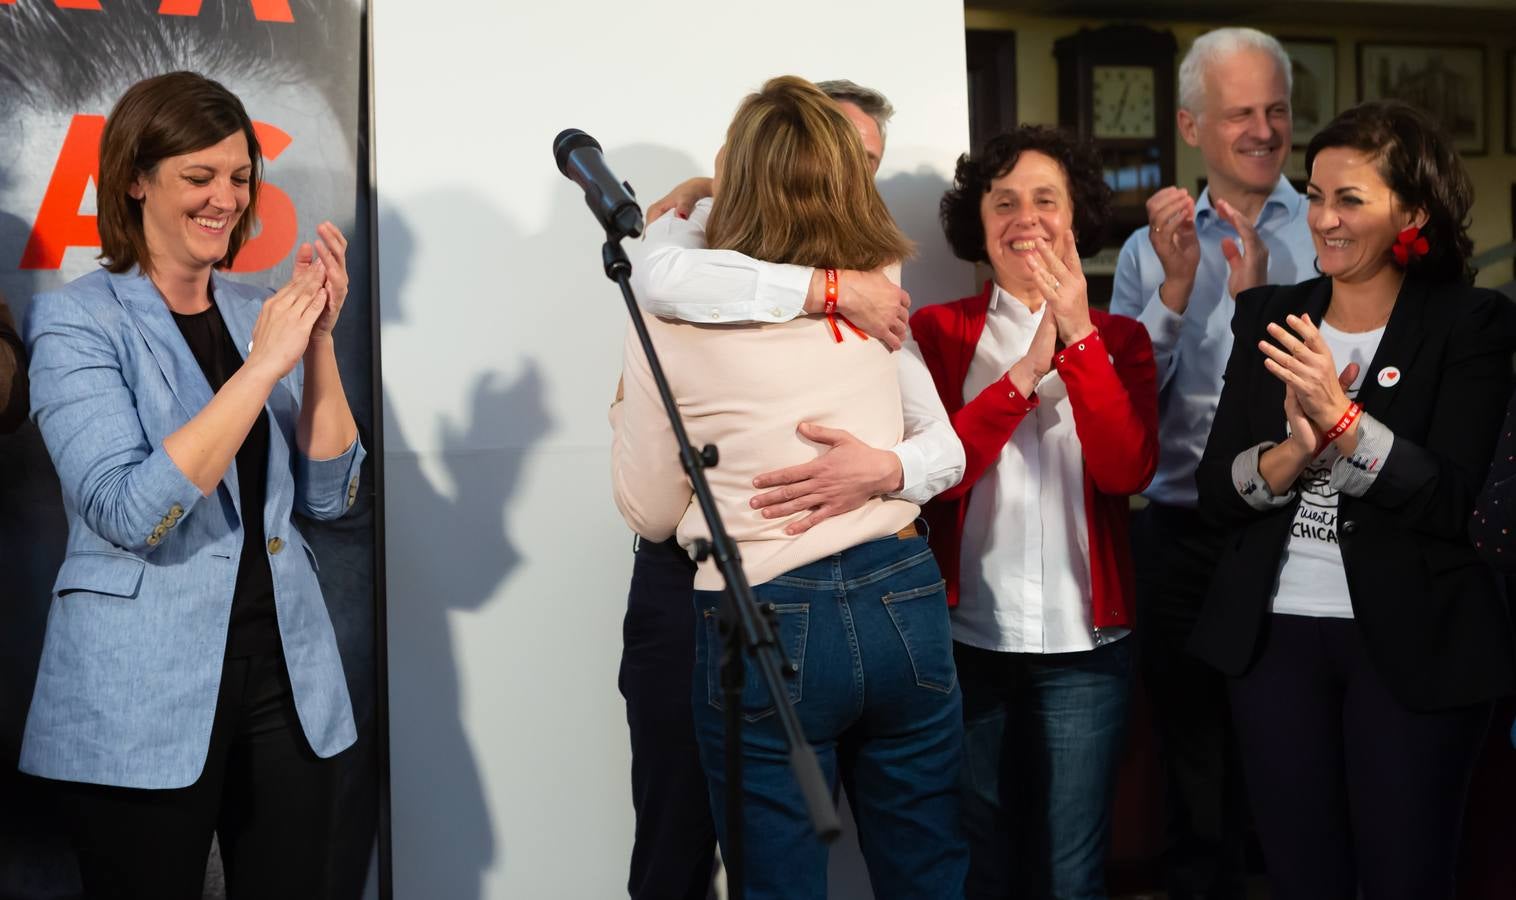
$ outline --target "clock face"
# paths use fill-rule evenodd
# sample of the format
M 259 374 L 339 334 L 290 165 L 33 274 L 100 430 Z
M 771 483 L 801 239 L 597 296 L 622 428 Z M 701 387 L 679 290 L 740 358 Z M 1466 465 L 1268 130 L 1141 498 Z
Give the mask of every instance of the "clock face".
M 1150 139 L 1156 136 L 1156 101 L 1154 87 L 1154 69 L 1144 66 L 1108 66 L 1098 65 L 1091 68 L 1092 89 L 1092 136 L 1097 139 Z

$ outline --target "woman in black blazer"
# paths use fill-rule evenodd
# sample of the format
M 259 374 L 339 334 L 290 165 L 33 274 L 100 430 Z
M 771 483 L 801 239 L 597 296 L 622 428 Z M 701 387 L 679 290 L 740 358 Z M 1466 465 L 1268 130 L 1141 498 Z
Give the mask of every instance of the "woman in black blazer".
M 1369 103 L 1345 111 L 1314 138 L 1307 152 L 1309 222 L 1324 277 L 1298 285 L 1261 287 L 1239 294 L 1233 323 L 1234 346 L 1210 437 L 1197 477 L 1201 506 L 1228 529 L 1227 546 L 1191 644 L 1195 653 L 1227 673 L 1255 816 L 1276 898 L 1451 898 L 1464 794 L 1494 699 L 1516 687 L 1516 649 L 1503 585 L 1472 547 L 1466 529 L 1493 450 L 1510 386 L 1516 315 L 1503 296 L 1473 287 L 1465 228 L 1473 190 L 1451 143 L 1426 116 L 1400 103 Z

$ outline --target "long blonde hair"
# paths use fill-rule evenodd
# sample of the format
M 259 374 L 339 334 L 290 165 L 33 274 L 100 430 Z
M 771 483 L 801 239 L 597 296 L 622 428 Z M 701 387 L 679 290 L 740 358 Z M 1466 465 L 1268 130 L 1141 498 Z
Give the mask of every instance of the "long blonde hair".
M 877 191 L 860 135 L 838 106 L 812 83 L 792 75 L 770 79 L 761 90 L 745 98 L 731 123 L 717 174 L 719 189 L 706 229 L 710 248 L 735 250 L 756 259 L 807 266 L 870 270 L 902 260 L 913 252 L 913 244 L 899 229 Z

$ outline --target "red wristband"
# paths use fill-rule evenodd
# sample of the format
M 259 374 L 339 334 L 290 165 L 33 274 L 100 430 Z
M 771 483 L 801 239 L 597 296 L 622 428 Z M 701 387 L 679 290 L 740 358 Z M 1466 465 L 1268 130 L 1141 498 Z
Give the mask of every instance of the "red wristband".
M 1316 448 L 1316 456 L 1325 450 L 1327 446 L 1347 432 L 1363 411 L 1361 405 L 1356 402 L 1350 402 L 1349 406 L 1334 426 L 1323 435 Z
M 834 268 L 827 268 L 823 271 L 825 275 L 825 298 L 824 311 L 835 342 L 841 343 L 842 335 L 837 323 L 839 317 L 860 339 L 867 340 L 867 335 L 850 322 L 845 315 L 837 314 L 838 292 L 838 271 Z

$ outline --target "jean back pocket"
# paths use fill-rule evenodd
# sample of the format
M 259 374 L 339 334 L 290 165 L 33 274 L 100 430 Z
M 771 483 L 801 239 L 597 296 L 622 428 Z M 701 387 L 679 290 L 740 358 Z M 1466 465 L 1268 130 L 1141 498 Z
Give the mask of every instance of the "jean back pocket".
M 809 623 L 809 604 L 805 603 L 775 604 L 777 625 L 776 638 L 793 670 L 784 679 L 791 704 L 801 703 L 805 653 Z M 703 613 L 707 668 L 707 702 L 713 709 L 722 710 L 724 705 L 721 681 L 721 659 L 725 649 L 720 629 L 720 609 L 706 609 Z M 743 654 L 744 680 L 741 699 L 744 720 L 749 723 L 756 722 L 774 713 L 775 707 L 755 659 Z
M 947 609 L 944 581 L 939 579 L 935 583 L 898 592 L 887 593 L 881 599 L 900 636 L 915 673 L 916 683 L 919 687 L 945 694 L 950 693 L 956 684 L 956 668 L 952 656 L 951 632 Z

